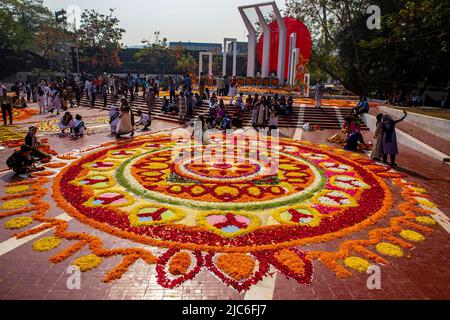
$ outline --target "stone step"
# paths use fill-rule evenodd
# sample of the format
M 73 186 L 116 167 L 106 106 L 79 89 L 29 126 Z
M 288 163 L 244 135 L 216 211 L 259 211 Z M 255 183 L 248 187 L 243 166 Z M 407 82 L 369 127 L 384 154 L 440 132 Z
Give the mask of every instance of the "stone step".
M 302 127 L 306 122 L 313 126 L 318 125 L 324 129 L 341 129 L 341 127 L 338 116 L 336 112 L 336 108 L 326 108 L 318 109 L 313 107 L 294 105 L 293 110 L 294 110 L 293 114 L 288 117 L 286 116 L 281 116 L 279 120 L 279 127 Z M 153 118 L 156 119 L 179 123 L 183 123 L 178 119 L 178 115 L 163 114 L 162 109 L 162 99 L 157 99 L 155 107 L 152 113 Z M 146 112 L 148 108 L 145 101 L 141 95 L 130 102 L 134 111 L 141 111 Z M 209 105 L 207 101 L 204 101 L 204 104 L 200 107 L 194 108 L 193 119 L 198 119 L 198 115 L 209 113 Z M 251 113 L 244 113 L 242 117 L 244 127 L 245 126 L 251 126 Z M 103 98 L 97 98 L 94 107 L 100 109 L 104 109 Z M 350 110 L 343 108 L 339 108 L 340 111 L 343 118 L 350 114 Z M 108 100 L 108 106 L 112 104 L 119 105 L 119 99 L 112 99 L 111 96 Z M 90 107 L 90 102 L 84 98 L 80 104 L 85 107 Z M 303 120 L 300 124 L 298 121 L 300 113 L 303 109 Z M 362 128 L 364 130 L 369 130 L 363 123 Z

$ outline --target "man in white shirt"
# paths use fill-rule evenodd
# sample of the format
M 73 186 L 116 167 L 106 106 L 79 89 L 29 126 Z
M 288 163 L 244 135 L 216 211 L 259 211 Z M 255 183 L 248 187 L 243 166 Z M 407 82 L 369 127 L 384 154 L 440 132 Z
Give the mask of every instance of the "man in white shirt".
M 136 126 L 142 125 L 145 128 L 141 129 L 144 131 L 149 129 L 148 128 L 151 124 L 151 120 L 149 116 L 141 111 L 139 111 L 138 110 L 137 115 L 141 117 L 140 118 L 138 122 L 137 121 Z
M 315 90 L 316 108 L 317 106 L 320 110 L 322 106 L 322 100 L 325 87 L 324 86 L 321 80 L 319 79 L 317 84 L 316 85 Z
M 91 95 L 90 95 L 92 83 L 88 80 L 86 80 L 85 85 L 85 87 L 87 98 L 90 102 L 91 99 Z

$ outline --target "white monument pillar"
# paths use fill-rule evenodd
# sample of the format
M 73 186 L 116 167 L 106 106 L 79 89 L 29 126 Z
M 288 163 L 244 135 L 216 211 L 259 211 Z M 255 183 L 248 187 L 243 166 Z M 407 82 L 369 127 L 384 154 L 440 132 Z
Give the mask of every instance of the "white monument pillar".
M 259 7 L 255 7 L 255 8 L 259 21 L 260 24 L 263 29 L 264 40 L 263 45 L 262 67 L 261 74 L 262 78 L 266 78 L 269 77 L 270 71 L 270 51 L 271 33 L 268 25 Z
M 306 87 L 305 93 L 305 97 L 309 97 L 310 91 L 310 74 L 308 74 L 310 73 L 306 74 L 305 73 L 304 80 Z
M 233 67 L 232 72 L 233 72 L 232 76 L 236 76 L 237 74 L 237 39 L 235 39 L 233 47 Z
M 280 12 L 275 2 L 273 2 L 272 5 L 278 26 L 279 32 L 279 39 L 278 60 L 277 75 L 281 85 L 284 85 L 285 81 L 284 77 L 285 73 L 285 65 L 286 43 L 286 39 L 287 29 Z
M 290 37 L 289 51 L 288 70 L 288 82 L 291 86 L 292 85 L 295 79 L 295 75 L 294 78 L 294 80 L 292 75 L 293 65 L 293 51 L 296 47 L 296 33 L 292 33 Z M 295 69 L 295 64 L 294 67 Z
M 279 79 L 281 85 L 284 85 L 285 79 L 284 80 L 286 45 L 286 35 L 287 29 L 280 12 L 275 1 L 268 2 L 244 6 L 238 8 L 249 33 L 248 56 L 247 77 L 254 77 L 255 75 L 256 40 L 256 31 L 244 10 L 247 9 L 255 9 L 264 31 L 266 31 L 265 26 L 267 26 L 267 20 L 263 17 L 259 8 L 266 6 L 272 6 L 279 29 L 279 42 L 278 55 L 277 76 Z M 267 67 L 265 58 L 270 60 L 270 48 L 263 52 L 262 62 L 263 60 L 263 77 Z M 265 35 L 264 36 L 265 41 L 271 37 Z
M 236 76 L 237 64 L 237 39 L 233 38 L 226 38 L 224 39 L 223 50 L 223 75 L 226 75 L 227 67 L 227 46 L 229 42 L 233 42 L 233 63 L 232 76 Z
M 255 70 L 256 50 L 256 46 L 257 42 L 256 31 L 254 27 L 250 21 L 244 10 L 249 8 L 253 8 L 255 6 L 245 6 L 237 8 L 239 11 L 249 34 L 248 37 L 248 48 L 247 71 L 247 77 L 255 77 Z
M 294 85 L 295 83 L 297 72 L 297 68 L 296 68 L 299 61 L 300 50 L 298 48 L 294 48 L 296 49 L 293 49 L 290 55 L 291 63 L 291 68 L 289 71 L 289 82 L 287 82 L 291 85 Z
M 209 75 L 212 75 L 212 71 L 213 53 L 211 52 L 200 52 L 199 59 L 199 81 L 200 79 L 201 73 L 203 70 L 203 58 L 204 56 L 208 56 L 209 58 L 209 71 L 208 69 Z

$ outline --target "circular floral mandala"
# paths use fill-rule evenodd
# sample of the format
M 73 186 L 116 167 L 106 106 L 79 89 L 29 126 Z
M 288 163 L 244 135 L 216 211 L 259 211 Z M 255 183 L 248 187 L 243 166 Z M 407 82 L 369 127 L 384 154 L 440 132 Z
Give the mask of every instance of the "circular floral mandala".
M 255 252 L 310 243 L 325 235 L 330 239 L 338 236 L 341 231 L 371 224 L 384 216 L 392 205 L 392 198 L 389 189 L 384 181 L 370 170 L 346 156 L 325 150 L 316 146 L 282 138 L 277 145 L 261 147 L 256 140 L 251 140 L 245 147 L 235 146 L 231 148 L 220 139 L 215 139 L 213 144 L 207 146 L 177 145 L 168 136 L 111 147 L 91 154 L 67 166 L 55 180 L 55 189 L 60 190 L 59 200 L 74 209 L 69 213 L 104 231 L 119 230 L 124 237 L 147 244 L 163 247 L 214 252 Z
M 209 145 L 196 145 L 191 142 L 177 143 L 168 135 L 159 134 L 122 142 L 112 142 L 80 151 L 80 155 L 68 154 L 58 157 L 65 162 L 49 164 L 48 168 L 63 168 L 55 178 L 46 178 L 56 174 L 56 170 L 44 172 L 29 179 L 7 185 L 0 209 L 0 219 L 21 215 L 18 219 L 10 219 L 5 226 L 20 223 L 17 227 L 41 223 L 14 236 L 20 239 L 54 228 L 54 236 L 36 240 L 33 250 L 45 252 L 68 245 L 49 259 L 53 263 L 60 263 L 76 255 L 87 246 L 91 255 L 75 258 L 71 262 L 84 271 L 97 268 L 104 259 L 119 255 L 123 257 L 120 263 L 106 273 L 103 282 L 119 279 L 138 258 L 149 264 L 156 264 L 157 282 L 165 288 L 173 288 L 196 276 L 204 267 L 226 284 L 244 292 L 275 270 L 301 283 L 310 284 L 313 273 L 313 261 L 319 261 L 341 278 L 351 277 L 352 272 L 365 272 L 372 263 L 388 264 L 388 259 L 398 259 L 423 240 L 442 215 L 425 190 L 419 184 L 406 181 L 404 175 L 393 171 L 389 167 L 376 164 L 361 155 L 303 141 L 260 139 L 244 136 L 233 136 L 245 139 L 245 144 L 231 143 L 223 135 L 213 136 Z M 105 248 L 100 238 L 91 234 L 70 232 L 66 221 L 46 215 L 51 205 L 44 200 L 47 191 L 44 184 L 52 182 L 53 198 L 63 210 L 83 223 L 116 236 L 163 249 L 155 253 L 144 247 Z M 315 250 L 301 251 L 303 245 L 338 239 L 332 251 Z M 345 237 L 358 231 L 357 239 Z M 388 215 L 395 204 L 395 214 Z M 398 194 L 394 203 L 393 192 Z

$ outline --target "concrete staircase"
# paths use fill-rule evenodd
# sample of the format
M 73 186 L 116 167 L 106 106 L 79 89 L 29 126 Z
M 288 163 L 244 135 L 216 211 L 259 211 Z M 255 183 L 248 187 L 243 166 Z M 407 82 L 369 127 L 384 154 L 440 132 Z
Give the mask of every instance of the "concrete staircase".
M 311 106 L 299 105 L 294 105 L 294 113 L 289 116 L 279 116 L 279 127 L 301 127 L 308 122 L 311 126 L 320 125 L 320 129 L 342 129 L 343 119 L 350 114 L 350 108 L 325 107 L 320 110 Z M 172 122 L 181 123 L 177 115 L 164 114 L 162 111 L 162 99 L 157 99 L 155 107 L 152 114 L 153 118 Z M 134 112 L 140 111 L 147 112 L 148 108 L 142 95 L 139 95 L 130 102 Z M 194 115 L 192 120 L 197 119 L 199 115 L 207 114 L 209 110 L 209 103 L 205 100 L 202 106 L 194 109 Z M 247 112 L 243 114 L 243 126 L 251 126 L 251 114 Z M 94 108 L 100 109 L 104 109 L 103 98 L 97 97 Z M 111 95 L 108 99 L 108 109 L 111 104 L 120 105 L 119 99 L 114 99 Z M 81 102 L 81 106 L 86 107 L 91 107 L 90 103 L 84 96 Z M 227 105 L 228 111 L 234 111 L 234 107 Z M 369 130 L 363 123 L 362 130 Z

